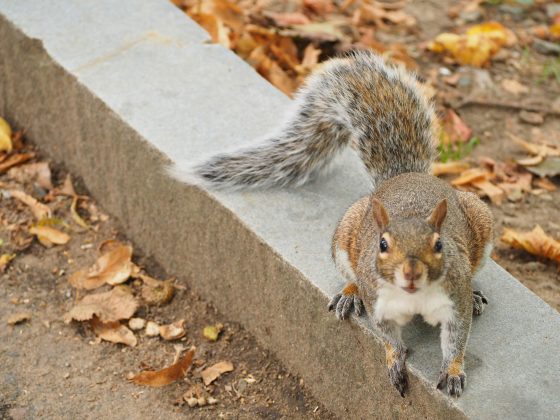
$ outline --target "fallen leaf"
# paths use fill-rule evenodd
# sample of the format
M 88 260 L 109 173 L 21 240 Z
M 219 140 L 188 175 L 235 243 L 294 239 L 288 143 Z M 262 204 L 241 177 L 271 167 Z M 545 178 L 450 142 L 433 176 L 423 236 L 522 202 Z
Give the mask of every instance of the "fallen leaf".
M 265 12 L 264 15 L 272 19 L 277 26 L 285 26 L 301 24 L 307 24 L 311 23 L 310 19 L 302 13 L 298 12 L 289 13 L 285 13 Z
M 466 124 L 452 109 L 448 109 L 442 121 L 442 126 L 443 132 L 441 138 L 441 143 L 445 145 L 449 144 L 462 143 L 467 142 L 472 137 L 472 129 L 466 125 Z
M 452 161 L 453 162 L 439 163 L 434 163 L 432 166 L 432 173 L 434 176 L 438 176 L 452 174 L 458 174 L 463 172 L 469 168 L 469 164 L 464 162 Z
M 176 340 L 181 338 L 185 336 L 186 332 L 184 326 L 185 322 L 184 318 L 171 324 L 159 326 L 159 333 L 161 337 L 168 341 Z
M 104 323 L 94 316 L 91 321 L 92 329 L 97 336 L 103 340 L 114 343 L 119 343 L 134 347 L 137 345 L 137 338 L 131 330 L 117 321 Z
M 545 157 L 541 155 L 531 157 L 517 160 L 516 161 L 517 163 L 523 166 L 534 166 L 540 164 L 545 158 Z
M 531 232 L 518 232 L 512 229 L 504 228 L 504 233 L 501 239 L 504 243 L 508 244 L 515 248 L 524 250 L 536 256 L 547 258 L 559 263 L 560 263 L 560 242 L 547 235 L 541 227 L 538 224 Z
M 71 176 L 68 174 L 65 179 L 62 185 L 63 186 L 58 187 L 57 190 L 58 194 L 69 196 L 76 196 L 76 193 L 72 183 Z
M 219 335 L 223 328 L 223 324 L 219 323 L 213 325 L 207 326 L 203 329 L 203 336 L 207 339 L 211 341 L 217 341 Z
M 515 44 L 515 36 L 513 33 L 498 22 L 487 22 L 470 28 L 465 33 L 461 35 L 449 33 L 443 33 L 437 36 L 427 47 L 432 51 L 438 53 L 447 53 L 456 61 L 460 64 L 481 67 L 489 62 L 489 61 L 503 46 Z
M 220 376 L 224 373 L 228 372 L 233 371 L 234 367 L 232 363 L 228 361 L 223 361 L 217 363 L 212 366 L 207 368 L 201 372 L 201 376 L 205 385 L 207 386 L 217 379 Z
M 47 190 L 51 190 L 53 187 L 51 179 L 51 173 L 48 162 L 39 162 L 37 163 L 31 163 L 11 168 L 8 172 L 9 177 L 21 183 L 32 182 Z
M 504 191 L 490 182 L 486 180 L 480 181 L 475 181 L 471 184 L 478 189 L 486 196 L 488 196 L 492 203 L 500 206 L 502 202 L 505 195 Z
M 524 94 L 529 92 L 529 88 L 526 86 L 513 79 L 504 79 L 501 83 L 502 88 L 506 91 L 515 95 Z
M 92 290 L 106 284 L 115 285 L 125 282 L 131 275 L 133 264 L 131 260 L 133 251 L 131 245 L 125 245 L 117 241 L 112 241 L 111 245 L 102 246 L 103 253 L 91 267 L 87 269 L 81 269 L 70 276 L 69 283 L 74 287 L 80 289 Z
M 13 167 L 21 164 L 29 160 L 34 157 L 34 153 L 22 153 L 20 154 L 15 154 L 10 156 L 6 159 L 0 163 L 0 174 L 4 173 L 9 169 Z
M 15 198 L 27 205 L 31 210 L 34 216 L 37 220 L 41 220 L 45 218 L 49 218 L 51 216 L 51 212 L 50 208 L 46 205 L 40 202 L 33 197 L 21 191 L 17 190 L 9 190 L 10 195 Z
M 16 256 L 16 254 L 2 254 L 0 257 L 0 273 L 6 272 L 5 271 L 9 264 Z
M 20 323 L 28 321 L 32 318 L 32 314 L 29 312 L 20 312 L 10 315 L 8 318 L 7 323 L 12 326 Z
M 474 182 L 487 180 L 490 175 L 486 170 L 479 168 L 471 168 L 461 173 L 459 177 L 451 181 L 451 184 L 455 186 L 459 186 L 471 184 Z
M 551 182 L 548 178 L 536 178 L 534 182 L 536 186 L 550 192 L 555 191 L 557 188 L 555 184 Z
M 537 165 L 532 166 L 528 166 L 526 169 L 530 172 L 541 177 L 551 177 L 560 175 L 560 158 L 556 157 L 547 157 L 544 161 Z
M 63 245 L 67 243 L 70 239 L 69 235 L 61 231 L 49 226 L 41 225 L 33 225 L 29 230 L 30 233 L 37 236 L 37 238 L 41 244 L 48 248 L 49 248 L 53 245 Z
M 64 321 L 69 324 L 72 320 L 83 321 L 92 319 L 94 315 L 98 317 L 100 321 L 107 322 L 118 321 L 122 319 L 128 319 L 135 313 L 138 306 L 138 302 L 130 292 L 126 291 L 121 287 L 114 287 L 111 291 L 102 293 L 87 295 L 64 316 Z
M 158 371 L 147 371 L 141 372 L 133 376 L 130 380 L 135 384 L 153 387 L 161 387 L 183 378 L 191 365 L 195 350 L 193 346 L 180 361 L 170 366 Z

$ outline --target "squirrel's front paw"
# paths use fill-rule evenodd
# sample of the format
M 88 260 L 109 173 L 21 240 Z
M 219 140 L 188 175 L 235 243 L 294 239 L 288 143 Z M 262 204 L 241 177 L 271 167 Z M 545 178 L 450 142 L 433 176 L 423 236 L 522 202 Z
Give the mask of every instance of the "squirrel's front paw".
M 488 301 L 484 294 L 480 291 L 473 291 L 473 315 L 478 316 L 482 314 L 485 308 L 486 307 L 484 306 L 488 304 Z
M 358 317 L 365 313 L 365 308 L 362 299 L 357 294 L 357 288 L 353 282 L 344 288 L 342 292 L 335 295 L 328 304 L 328 310 L 333 311 L 334 309 L 336 315 L 339 320 L 343 320 L 348 318 L 353 311 Z
M 390 381 L 403 398 L 408 385 L 408 378 L 405 361 L 406 359 L 406 348 L 396 348 L 388 343 L 385 344 L 386 354 L 386 359 Z
M 452 396 L 459 397 L 462 393 L 466 385 L 466 376 L 464 372 L 460 372 L 456 374 L 449 374 L 448 371 L 443 371 L 440 375 L 438 380 L 437 389 L 441 390 L 446 389 L 449 395 Z

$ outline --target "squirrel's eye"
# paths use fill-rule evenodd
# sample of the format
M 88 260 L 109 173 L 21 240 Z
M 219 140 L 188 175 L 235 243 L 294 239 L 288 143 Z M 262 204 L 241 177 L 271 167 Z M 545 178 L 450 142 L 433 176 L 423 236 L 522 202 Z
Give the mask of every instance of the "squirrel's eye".
M 387 242 L 385 238 L 382 238 L 380 242 L 380 251 L 384 253 L 385 252 L 387 252 L 389 247 Z
M 443 246 L 443 245 L 440 239 L 437 239 L 434 246 L 434 249 L 436 253 L 441 253 Z

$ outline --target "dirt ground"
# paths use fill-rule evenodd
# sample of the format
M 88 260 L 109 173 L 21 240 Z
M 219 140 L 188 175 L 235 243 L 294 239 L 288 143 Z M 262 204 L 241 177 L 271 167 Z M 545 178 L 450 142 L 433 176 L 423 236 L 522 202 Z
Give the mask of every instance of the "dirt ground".
M 187 349 L 194 344 L 197 348 L 194 365 L 184 380 L 162 388 L 148 388 L 130 384 L 126 378 L 130 371 L 135 373 L 148 366 L 158 369 L 171 364 L 175 354 L 174 343 L 137 334 L 139 341 L 136 347 L 97 341 L 87 323 L 64 324 L 62 317 L 75 303 L 77 291 L 68 284 L 68 274 L 93 263 L 97 255 L 96 249 L 102 241 L 116 237 L 126 242 L 115 223 L 111 219 L 96 225 L 98 230 L 71 234 L 71 241 L 66 245 L 46 249 L 34 239 L 28 248 L 20 252 L 0 279 L 0 367 L 0 419 L 65 418 L 150 418 L 156 415 L 162 418 L 334 418 L 306 392 L 304 382 L 288 372 L 275 357 L 257 345 L 256 340 L 241 327 L 216 311 L 212 305 L 193 293 L 186 287 L 179 285 L 171 303 L 162 307 L 141 307 L 135 316 L 165 324 L 181 319 L 185 320 L 187 336 L 177 342 Z M 235 367 L 206 388 L 202 383 L 199 371 L 218 361 L 231 361 Z M 0 214 L 1 220 L 10 222 L 28 216 L 26 208 L 13 200 L 3 199 Z M 190 408 L 181 397 L 189 390 L 194 390 L 198 397 L 214 397 L 218 404 Z M 133 260 L 152 276 L 163 279 L 169 277 L 156 264 L 134 254 Z M 210 342 L 202 336 L 203 327 L 223 322 L 224 328 L 217 342 Z M 31 320 L 18 325 L 7 326 L 6 321 L 10 315 L 23 311 L 31 313 Z M 1 236 L 4 241 L 11 239 L 4 232 Z
M 95 221 L 91 207 L 78 209 L 94 229 L 82 230 L 71 224 L 70 197 L 56 197 L 49 205 L 58 217 L 70 223 L 68 244 L 47 248 L 19 230 L 8 230 L 8 226 L 30 226 L 33 217 L 28 207 L 6 195 L 4 190 L 16 187 L 41 200 L 48 192 L 31 182 L 18 183 L 4 173 L 0 177 L 1 253 L 17 254 L 0 278 L 0 419 L 65 418 L 149 418 L 155 416 L 170 418 L 316 418 L 329 419 L 335 417 L 310 395 L 302 381 L 288 372 L 274 356 L 258 346 L 255 338 L 190 290 L 183 282 L 176 283 L 176 295 L 170 303 L 162 307 L 142 306 L 135 316 L 163 324 L 184 318 L 187 332 L 183 339 L 171 342 L 137 333 L 138 345 L 134 347 L 98 341 L 87 323 L 64 323 L 61 318 L 76 302 L 79 294 L 68 284 L 68 275 L 93 263 L 98 256 L 97 249 L 103 241 L 115 238 L 127 242 L 114 219 L 103 220 L 101 209 Z M 455 68 L 428 54 L 419 54 L 416 58 L 422 76 L 431 80 L 438 91 L 436 98 L 438 105 L 455 104 L 466 97 L 497 99 L 520 105 L 559 106 L 560 80 L 551 79 L 541 80 L 542 67 L 552 59 L 530 48 L 516 47 L 485 69 Z M 496 222 L 494 259 L 553 307 L 560 311 L 560 274 L 555 263 L 512 249 L 500 241 L 504 226 L 526 231 L 539 224 L 553 237 L 560 238 L 560 189 L 535 195 L 528 193 L 514 200 L 491 206 Z M 509 132 L 528 139 L 542 139 L 560 146 L 560 120 L 558 116 L 543 114 L 543 122 L 529 124 L 520 118 L 521 110 L 488 105 L 461 106 L 458 112 L 481 142 L 466 159 L 473 162 L 482 156 L 505 160 L 526 157 L 519 147 L 507 139 Z M 454 27 L 456 22 L 448 16 L 449 8 L 461 2 L 416 1 L 407 3 L 405 10 L 417 18 L 419 31 L 413 35 L 390 32 L 383 34 L 384 39 L 417 44 Z M 192 344 L 197 347 L 195 362 L 185 379 L 161 388 L 140 387 L 129 382 L 128 375 L 148 368 L 159 369 L 173 363 L 177 343 L 187 350 Z M 525 30 L 546 20 L 542 10 L 519 11 L 499 7 L 485 9 L 484 20 L 497 19 L 515 30 Z M 234 370 L 221 376 L 210 385 L 204 386 L 200 377 L 201 370 L 219 361 L 232 361 Z M 167 279 L 177 273 L 166 273 L 153 261 L 147 261 L 135 253 L 132 260 L 154 278 Z M 529 88 L 527 93 L 516 95 L 504 91 L 501 81 L 513 78 Z M 202 336 L 203 327 L 217 323 L 225 324 L 217 342 L 210 342 Z M 183 397 L 187 392 L 208 401 L 211 396 L 217 400 L 216 404 L 190 408 Z M 14 326 L 7 326 L 8 317 L 18 312 L 30 312 L 31 319 Z M 53 183 L 60 186 L 66 175 L 63 168 L 53 167 Z M 460 74 L 459 82 L 452 86 L 444 80 L 447 69 Z M 87 194 L 77 183 L 78 193 Z M 551 180 L 558 187 L 557 177 Z

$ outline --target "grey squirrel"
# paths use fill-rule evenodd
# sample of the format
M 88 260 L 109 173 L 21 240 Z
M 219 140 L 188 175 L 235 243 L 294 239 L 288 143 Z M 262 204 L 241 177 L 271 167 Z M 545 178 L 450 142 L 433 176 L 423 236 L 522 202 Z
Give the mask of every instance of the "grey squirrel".
M 301 185 L 320 172 L 341 149 L 349 145 L 358 153 L 373 182 L 373 193 L 352 204 L 339 223 L 332 242 L 332 256 L 348 284 L 330 302 L 328 308 L 334 311 L 339 319 L 347 319 L 351 313 L 368 315 L 379 331 L 384 342 L 390 381 L 403 397 L 407 386 L 406 348 L 401 338 L 401 328 L 418 313 L 431 325 L 441 324 L 441 345 L 443 357 L 437 388 L 447 390 L 450 395 L 460 396 L 465 386 L 464 357 L 473 315 L 481 314 L 487 301 L 481 291 L 473 291 L 471 280 L 489 256 L 493 225 L 490 210 L 476 195 L 455 190 L 445 182 L 429 174 L 437 153 L 436 119 L 432 104 L 426 99 L 416 78 L 403 69 L 387 65 L 382 58 L 370 52 L 357 52 L 347 57 L 332 59 L 308 79 L 298 94 L 296 110 L 280 130 L 260 144 L 228 154 L 220 154 L 194 168 L 194 176 L 209 187 L 230 189 Z M 175 168 L 174 173 L 181 180 L 183 168 Z

